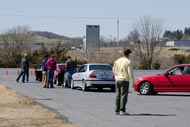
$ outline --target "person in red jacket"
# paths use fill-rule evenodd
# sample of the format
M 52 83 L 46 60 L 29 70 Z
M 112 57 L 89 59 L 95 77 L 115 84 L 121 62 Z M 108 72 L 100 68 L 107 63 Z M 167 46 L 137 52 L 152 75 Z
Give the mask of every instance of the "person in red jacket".
M 47 74 L 46 87 L 44 88 L 54 88 L 53 83 L 54 70 L 56 69 L 56 61 L 54 57 L 54 55 L 52 55 L 47 61 L 45 65 L 45 66 L 47 70 Z M 50 83 L 50 87 L 49 85 Z

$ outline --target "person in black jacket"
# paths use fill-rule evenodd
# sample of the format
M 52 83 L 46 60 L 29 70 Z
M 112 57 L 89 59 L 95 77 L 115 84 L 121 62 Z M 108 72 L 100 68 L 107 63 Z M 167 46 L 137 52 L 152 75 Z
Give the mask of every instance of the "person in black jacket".
M 66 75 L 65 73 L 66 77 L 65 76 L 66 80 L 66 83 L 70 89 L 71 85 L 72 76 L 77 65 L 76 65 L 75 61 L 72 60 L 70 55 L 69 57 L 68 55 L 68 60 L 66 62 Z

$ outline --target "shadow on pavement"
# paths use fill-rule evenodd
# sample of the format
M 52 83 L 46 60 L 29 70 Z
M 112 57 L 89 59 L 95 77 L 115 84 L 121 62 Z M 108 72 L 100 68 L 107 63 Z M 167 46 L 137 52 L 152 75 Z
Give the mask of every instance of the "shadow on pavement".
M 158 94 L 153 96 L 170 96 L 183 97 L 190 97 L 190 94 Z
M 145 95 L 137 94 L 140 96 L 148 96 L 146 97 L 151 96 L 157 97 L 164 96 L 169 96 L 182 97 L 190 97 L 190 94 L 164 94 L 150 95 Z
M 128 116 L 176 116 L 176 114 L 154 114 L 146 113 L 142 113 L 140 114 L 131 114 Z

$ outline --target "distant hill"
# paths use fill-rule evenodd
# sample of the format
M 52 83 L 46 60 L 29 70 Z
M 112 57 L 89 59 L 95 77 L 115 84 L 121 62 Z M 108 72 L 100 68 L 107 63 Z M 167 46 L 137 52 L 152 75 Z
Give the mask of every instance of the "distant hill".
M 33 31 L 32 33 L 35 35 L 45 37 L 49 39 L 59 39 L 68 40 L 73 39 L 62 35 L 60 35 L 50 32 L 46 31 Z

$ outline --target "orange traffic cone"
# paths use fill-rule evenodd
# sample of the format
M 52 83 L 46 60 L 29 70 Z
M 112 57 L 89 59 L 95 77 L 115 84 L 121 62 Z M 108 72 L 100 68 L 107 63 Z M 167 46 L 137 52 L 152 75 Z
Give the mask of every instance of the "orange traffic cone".
M 20 75 L 20 71 L 18 69 L 17 74 L 18 75 Z
M 8 70 L 6 68 L 6 76 L 8 76 Z

